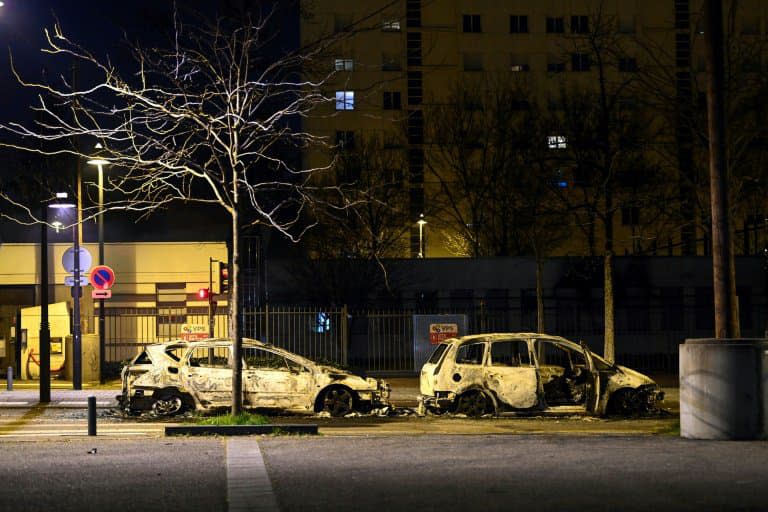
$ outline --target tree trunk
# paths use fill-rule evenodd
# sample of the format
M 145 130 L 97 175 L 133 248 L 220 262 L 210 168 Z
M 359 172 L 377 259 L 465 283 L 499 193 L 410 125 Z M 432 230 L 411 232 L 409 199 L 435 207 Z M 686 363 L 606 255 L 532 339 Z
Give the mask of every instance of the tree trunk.
M 543 259 L 537 251 L 536 254 L 536 290 L 537 312 L 537 333 L 545 333 L 544 307 L 543 288 Z
M 722 5 L 721 0 L 708 0 L 705 4 L 705 50 L 708 80 L 707 95 L 708 117 L 710 185 L 712 228 L 712 249 L 715 338 L 731 338 L 736 336 L 739 330 L 736 300 L 734 259 L 729 214 L 727 169 L 725 159 L 726 126 L 724 100 L 725 89 L 724 84 L 723 28 Z
M 232 211 L 232 244 L 231 259 L 229 263 L 230 280 L 229 311 L 229 337 L 233 339 L 232 370 L 232 398 L 231 415 L 241 414 L 243 406 L 242 394 L 242 336 L 240 310 L 240 296 L 239 261 L 240 257 L 239 230 L 239 213 L 237 205 L 237 192 L 235 186 L 235 205 Z
M 604 358 L 610 362 L 615 362 L 615 342 L 614 319 L 614 305 L 613 282 L 613 255 L 611 251 L 606 251 L 604 258 L 604 354 Z

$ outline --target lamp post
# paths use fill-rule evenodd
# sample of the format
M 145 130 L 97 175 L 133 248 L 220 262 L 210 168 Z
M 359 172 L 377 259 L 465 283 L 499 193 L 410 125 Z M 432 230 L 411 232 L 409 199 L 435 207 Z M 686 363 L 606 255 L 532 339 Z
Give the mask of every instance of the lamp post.
M 73 383 L 73 389 L 77 390 L 81 389 L 81 339 L 80 316 L 80 302 L 79 298 L 81 293 L 80 281 L 79 234 L 79 225 L 76 217 L 73 226 L 74 258 L 74 284 L 72 288 L 73 304 Z M 78 205 L 67 200 L 68 194 L 64 192 L 56 193 L 56 201 L 48 205 L 51 209 L 74 209 Z M 42 337 L 43 321 L 41 310 L 41 383 L 43 379 L 42 359 L 46 361 L 47 369 L 46 383 L 49 387 L 50 375 L 50 355 L 49 346 L 50 340 L 48 331 L 48 339 L 46 345 L 47 356 L 42 355 L 43 343 Z M 40 258 L 42 263 L 45 259 L 45 267 L 41 272 L 41 281 L 44 281 L 44 287 L 47 287 L 47 232 L 44 238 L 45 245 L 42 249 L 45 256 Z M 45 322 L 47 327 L 47 288 L 45 292 Z M 43 230 L 47 227 L 44 223 Z
M 51 398 L 50 367 L 50 329 L 48 311 L 48 249 L 47 226 L 47 205 L 43 202 L 41 205 L 41 212 L 42 222 L 41 226 L 40 261 L 40 285 L 41 289 L 40 294 L 41 314 L 40 318 L 39 339 L 40 368 L 39 381 L 39 403 L 49 403 Z
M 103 166 L 110 163 L 100 155 L 104 147 L 98 142 L 95 147 L 97 151 L 95 157 L 87 161 L 88 164 L 97 166 L 98 174 L 98 265 L 104 265 L 104 220 L 103 211 L 104 197 Z M 99 315 L 98 319 L 99 341 L 99 380 L 102 385 L 105 381 L 104 373 L 105 361 L 105 322 L 104 299 L 100 297 L 99 302 Z
M 418 258 L 424 258 L 425 254 L 423 240 L 423 236 L 424 226 L 428 223 L 424 219 L 424 214 L 422 213 L 417 223 L 419 227 L 419 247 Z

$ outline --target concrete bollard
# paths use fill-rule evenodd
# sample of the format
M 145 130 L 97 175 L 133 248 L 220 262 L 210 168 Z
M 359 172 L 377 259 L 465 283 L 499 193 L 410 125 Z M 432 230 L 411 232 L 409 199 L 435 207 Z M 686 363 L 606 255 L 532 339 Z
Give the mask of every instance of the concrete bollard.
M 88 436 L 97 436 L 96 419 L 96 397 L 90 396 L 88 399 Z
M 680 422 L 681 436 L 686 438 L 723 440 L 750 439 L 765 439 L 768 435 L 768 388 L 768 341 L 759 339 L 690 339 L 680 346 Z
M 13 368 L 9 366 L 7 369 L 7 390 L 12 392 L 13 388 Z

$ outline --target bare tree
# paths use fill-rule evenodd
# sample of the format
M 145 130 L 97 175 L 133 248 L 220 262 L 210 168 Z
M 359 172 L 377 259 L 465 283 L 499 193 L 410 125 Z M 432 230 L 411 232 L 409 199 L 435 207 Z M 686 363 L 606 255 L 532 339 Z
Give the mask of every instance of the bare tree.
M 313 145 L 323 145 L 325 141 L 300 129 L 300 118 L 315 107 L 330 100 L 321 93 L 323 78 L 312 82 L 301 78 L 300 67 L 321 53 L 330 40 L 296 51 L 286 51 L 271 45 L 276 30 L 271 24 L 275 10 L 235 19 L 223 19 L 207 24 L 185 24 L 176 12 L 171 40 L 166 47 L 145 47 L 138 43 L 131 45 L 132 65 L 119 65 L 84 48 L 68 38 L 59 25 L 46 32 L 47 44 L 42 51 L 79 67 L 79 83 L 62 77 L 56 82 L 31 81 L 14 72 L 21 85 L 39 91 L 38 121 L 31 124 L 10 123 L 0 126 L 9 136 L 2 144 L 18 149 L 58 157 L 65 155 L 87 160 L 94 142 L 79 147 L 71 142 L 81 139 L 102 141 L 105 159 L 115 167 L 105 187 L 114 199 L 105 204 L 106 210 L 134 211 L 144 215 L 178 202 L 218 206 L 228 213 L 231 229 L 229 332 L 234 337 L 232 414 L 242 410 L 242 332 L 240 314 L 240 230 L 249 223 L 269 226 L 296 242 L 314 222 L 304 223 L 306 209 L 315 209 L 342 190 L 339 186 L 323 187 L 315 176 L 327 168 L 302 168 L 295 155 Z M 332 207 L 343 208 L 348 202 L 334 199 Z M 96 213 L 87 211 L 85 219 Z
M 585 240 L 589 254 L 602 256 L 604 283 L 604 357 L 613 362 L 615 355 L 613 265 L 616 237 L 615 228 L 617 213 L 623 206 L 641 203 L 652 205 L 666 203 L 661 198 L 649 202 L 642 194 L 664 190 L 651 186 L 659 169 L 649 158 L 652 123 L 650 116 L 639 109 L 640 94 L 634 86 L 637 81 L 637 62 L 632 57 L 626 37 L 618 33 L 616 18 L 606 12 L 605 2 L 599 1 L 589 17 L 572 20 L 579 25 L 572 28 L 564 49 L 564 58 L 575 72 L 589 72 L 594 84 L 589 86 L 574 84 L 569 87 L 563 86 L 558 102 L 562 108 L 552 116 L 549 145 L 552 150 L 552 159 L 573 173 L 573 187 L 561 189 L 560 198 L 574 217 L 575 223 Z

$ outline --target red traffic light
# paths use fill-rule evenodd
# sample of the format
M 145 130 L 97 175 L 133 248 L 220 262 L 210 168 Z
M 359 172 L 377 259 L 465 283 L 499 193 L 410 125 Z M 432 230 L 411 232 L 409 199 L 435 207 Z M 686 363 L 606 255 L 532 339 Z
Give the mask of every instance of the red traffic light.
M 201 299 L 208 299 L 210 294 L 210 292 L 208 288 L 200 288 L 197 293 L 198 298 Z

